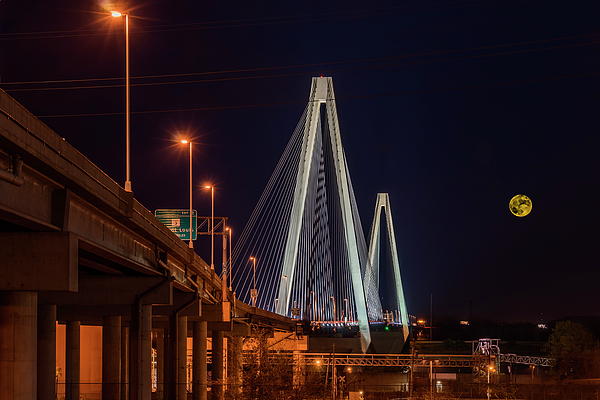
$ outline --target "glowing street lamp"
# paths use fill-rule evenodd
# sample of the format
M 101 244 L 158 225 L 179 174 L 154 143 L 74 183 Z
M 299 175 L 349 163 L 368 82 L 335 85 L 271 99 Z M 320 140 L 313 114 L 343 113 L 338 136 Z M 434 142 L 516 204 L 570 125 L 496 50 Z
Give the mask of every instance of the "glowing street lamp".
M 189 248 L 193 248 L 193 241 L 192 239 L 193 235 L 192 202 L 193 189 L 192 180 L 192 141 L 185 140 L 181 140 L 181 144 L 189 144 L 189 157 L 190 161 L 189 178 L 189 209 L 190 229 Z
M 285 279 L 285 290 L 284 307 L 285 308 L 284 312 L 285 314 L 283 315 L 287 315 L 288 299 L 287 286 L 288 282 L 288 278 L 286 275 L 282 275 L 282 278 Z
M 344 300 L 345 304 L 345 308 L 346 310 L 344 319 L 345 321 L 343 322 L 347 322 L 348 318 L 348 300 L 346 297 Z
M 232 249 L 231 245 L 232 237 L 232 232 L 231 228 L 227 227 L 226 230 L 228 231 L 229 241 L 229 272 L 229 290 L 232 291 L 232 264 L 231 253 Z
M 253 288 L 251 294 L 252 304 L 254 308 L 256 305 L 256 300 L 257 296 L 256 285 L 255 277 L 256 273 L 256 258 L 252 257 L 250 257 L 250 260 L 253 261 Z
M 129 59 L 129 31 L 128 14 L 115 11 L 111 11 L 111 15 L 117 18 L 125 16 L 125 30 L 126 52 L 125 58 L 126 60 L 126 175 L 125 190 L 129 192 L 132 191 L 130 175 L 130 82 Z
M 336 315 L 335 298 L 332 296 L 330 296 L 331 301 L 332 299 L 333 305 L 333 321 L 336 321 Z
M 211 189 L 211 221 L 211 269 L 214 270 L 214 186 L 210 185 L 205 186 L 206 189 Z
M 316 315 L 317 313 L 316 296 L 314 291 L 311 291 L 311 292 L 313 296 L 312 313 L 313 311 L 313 321 L 315 321 L 317 320 Z

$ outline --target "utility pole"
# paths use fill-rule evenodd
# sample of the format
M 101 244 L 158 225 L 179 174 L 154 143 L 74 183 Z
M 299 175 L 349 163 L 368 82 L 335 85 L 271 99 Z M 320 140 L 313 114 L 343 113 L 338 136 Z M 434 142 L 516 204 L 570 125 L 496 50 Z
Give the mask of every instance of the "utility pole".
M 411 359 L 410 376 L 409 393 L 413 394 L 412 393 L 414 390 L 414 378 L 413 373 L 414 367 L 415 347 L 415 340 L 411 341 Z
M 432 333 L 433 325 L 432 307 L 432 295 L 431 293 L 430 302 L 430 333 L 429 340 L 432 341 L 433 339 Z
M 430 372 L 430 399 L 433 399 L 433 359 L 431 359 L 429 360 Z
M 332 369 L 333 367 L 332 373 L 333 393 L 333 398 L 336 399 L 337 397 L 337 383 L 336 368 L 335 347 L 335 342 L 332 346 L 333 351 L 332 356 Z

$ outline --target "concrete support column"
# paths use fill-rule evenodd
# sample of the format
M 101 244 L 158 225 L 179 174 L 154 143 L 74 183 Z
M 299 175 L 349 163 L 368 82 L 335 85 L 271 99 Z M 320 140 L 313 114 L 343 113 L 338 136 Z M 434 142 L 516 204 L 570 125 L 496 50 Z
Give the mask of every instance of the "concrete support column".
M 171 323 L 169 323 L 169 328 L 164 329 L 164 352 L 163 375 L 164 378 L 163 383 L 163 399 L 174 400 L 175 395 L 173 393 L 173 372 L 174 360 L 175 356 L 173 353 L 173 344 L 171 340 L 172 331 L 173 329 Z
M 211 391 L 213 400 L 222 400 L 223 398 L 224 363 L 223 344 L 224 335 L 223 331 L 212 331 L 212 364 L 211 368 L 212 374 L 212 382 Z
M 122 325 L 121 328 L 121 375 L 120 400 L 129 400 L 129 334 L 129 327 Z
M 37 400 L 56 400 L 56 387 L 55 383 L 56 375 L 56 305 L 38 305 L 37 347 Z
M 177 400 L 187 400 L 187 320 L 188 318 L 184 316 L 179 316 L 177 322 L 177 368 L 176 366 L 177 374 Z
M 228 389 L 237 394 L 241 392 L 243 381 L 243 337 L 239 336 L 228 337 L 228 344 L 227 348 L 228 356 L 227 358 L 228 362 Z
M 151 355 L 152 351 L 151 342 L 152 306 L 146 304 L 138 306 L 134 304 L 132 312 L 130 331 L 130 376 L 129 380 L 130 386 L 130 400 L 151 400 Z
M 169 318 L 169 330 L 164 334 L 168 335 L 168 339 L 165 343 L 168 348 L 165 363 L 165 389 L 166 399 L 171 400 L 177 400 L 177 382 L 178 378 L 177 363 L 177 318 L 172 314 Z
M 66 395 L 66 400 L 79 400 L 80 396 L 80 321 L 67 321 L 66 326 L 66 383 L 65 391 Z
M 121 316 L 105 316 L 103 319 L 102 344 L 102 400 L 120 400 L 121 358 Z
M 35 400 L 37 393 L 37 302 L 37 292 L 0 291 L 0 395 L 2 399 L 13 400 Z
M 207 400 L 207 321 L 199 321 L 193 323 L 193 373 L 192 386 L 193 400 Z
M 154 333 L 156 337 L 157 364 L 157 400 L 163 400 L 164 396 L 164 392 L 165 352 L 165 333 L 164 329 L 155 329 Z

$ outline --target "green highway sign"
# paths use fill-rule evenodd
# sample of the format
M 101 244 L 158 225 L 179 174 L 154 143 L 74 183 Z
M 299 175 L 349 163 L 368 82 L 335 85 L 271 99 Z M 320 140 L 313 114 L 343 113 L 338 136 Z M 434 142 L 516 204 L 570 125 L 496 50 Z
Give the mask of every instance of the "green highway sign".
M 159 220 L 182 240 L 190 240 L 190 209 L 155 209 L 155 215 Z M 196 210 L 192 210 L 192 240 L 196 240 L 197 236 L 197 215 Z

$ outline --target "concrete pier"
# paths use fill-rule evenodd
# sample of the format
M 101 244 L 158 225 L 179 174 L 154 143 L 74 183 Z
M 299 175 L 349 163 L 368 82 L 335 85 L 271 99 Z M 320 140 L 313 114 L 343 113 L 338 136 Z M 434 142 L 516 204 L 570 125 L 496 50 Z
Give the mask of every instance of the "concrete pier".
M 102 400 L 120 400 L 121 360 L 121 316 L 104 316 L 103 321 L 102 348 Z
M 3 399 L 12 400 L 35 400 L 37 393 L 37 292 L 0 291 L 0 392 Z
M 56 305 L 38 305 L 38 312 L 37 343 L 37 400 L 55 400 L 56 360 Z
M 80 378 L 81 374 L 80 365 L 80 321 L 67 321 L 66 326 L 66 385 L 65 390 L 66 396 L 66 400 L 80 400 Z

